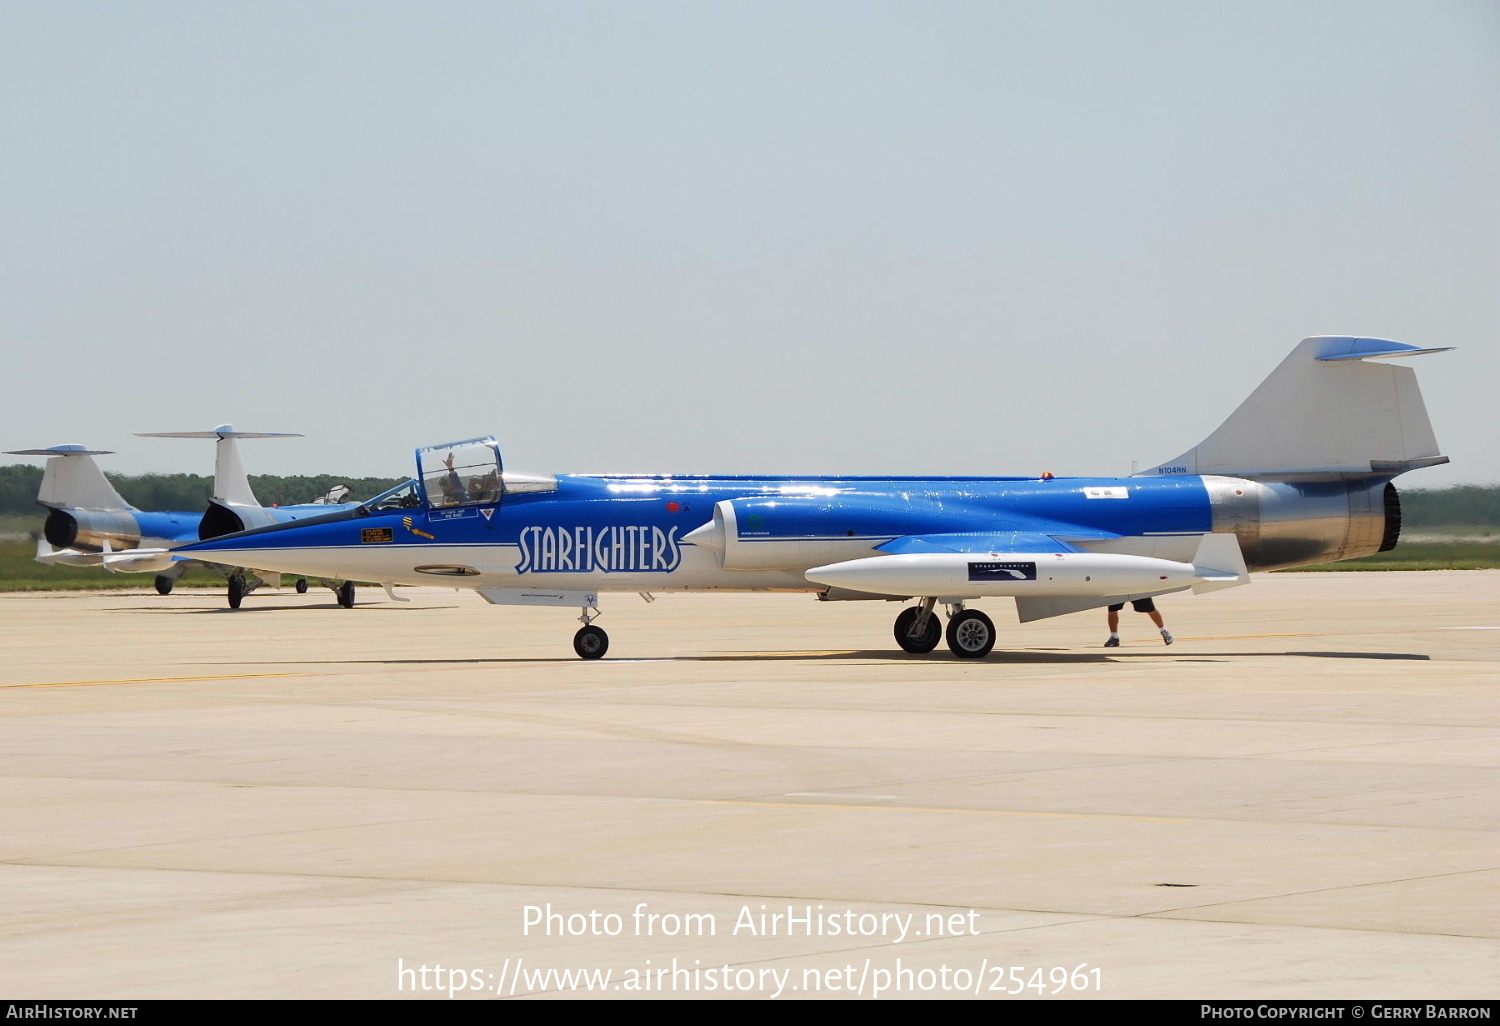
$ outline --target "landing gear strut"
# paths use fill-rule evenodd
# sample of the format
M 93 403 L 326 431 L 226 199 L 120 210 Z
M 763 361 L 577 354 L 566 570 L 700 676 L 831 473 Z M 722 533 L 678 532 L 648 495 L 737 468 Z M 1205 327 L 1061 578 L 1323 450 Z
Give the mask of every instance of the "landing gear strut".
M 917 606 L 905 608 L 897 617 L 894 626 L 894 635 L 899 646 L 907 652 L 919 654 L 931 652 L 943 637 L 943 629 L 938 617 L 932 612 L 936 599 L 926 598 Z

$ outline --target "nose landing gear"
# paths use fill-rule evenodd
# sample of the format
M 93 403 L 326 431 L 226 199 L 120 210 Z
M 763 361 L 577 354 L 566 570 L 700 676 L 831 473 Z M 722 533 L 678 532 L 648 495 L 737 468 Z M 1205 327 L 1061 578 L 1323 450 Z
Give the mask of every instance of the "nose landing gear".
M 606 632 L 592 623 L 600 614 L 597 606 L 584 606 L 579 619 L 585 625 L 577 631 L 573 640 L 573 646 L 576 654 L 581 658 L 590 660 L 602 658 L 609 648 L 609 639 Z

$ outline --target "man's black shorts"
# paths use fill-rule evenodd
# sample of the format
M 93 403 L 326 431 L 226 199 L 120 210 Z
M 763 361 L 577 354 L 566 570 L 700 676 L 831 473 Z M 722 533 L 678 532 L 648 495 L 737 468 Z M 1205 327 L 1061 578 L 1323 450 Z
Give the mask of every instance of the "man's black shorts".
M 1152 598 L 1148 597 L 1143 599 L 1131 601 L 1132 607 L 1135 612 L 1142 613 L 1150 613 L 1155 611 L 1155 607 Z M 1117 612 L 1123 609 L 1125 603 L 1121 603 L 1108 606 L 1109 612 Z

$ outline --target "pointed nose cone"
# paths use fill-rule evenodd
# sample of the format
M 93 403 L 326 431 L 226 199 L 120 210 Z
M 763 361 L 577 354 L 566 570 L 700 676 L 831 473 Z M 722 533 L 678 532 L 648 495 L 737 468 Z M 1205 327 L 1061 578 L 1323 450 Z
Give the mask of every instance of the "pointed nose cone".
M 721 524 L 716 520 L 711 520 L 681 537 L 682 542 L 709 549 L 721 555 L 725 552 L 724 532 Z

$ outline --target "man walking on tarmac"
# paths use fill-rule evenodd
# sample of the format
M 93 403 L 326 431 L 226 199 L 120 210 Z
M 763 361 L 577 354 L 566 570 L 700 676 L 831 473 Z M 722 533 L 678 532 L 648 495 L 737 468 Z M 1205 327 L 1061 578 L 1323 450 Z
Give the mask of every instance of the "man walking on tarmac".
M 1151 597 L 1131 601 L 1134 611 L 1149 615 L 1159 630 L 1164 644 L 1171 645 L 1174 639 L 1171 633 L 1166 629 L 1162 615 L 1157 610 Z M 1103 647 L 1120 647 L 1120 639 L 1118 631 L 1119 613 L 1124 608 L 1124 602 L 1108 606 L 1108 626 L 1111 634 Z

